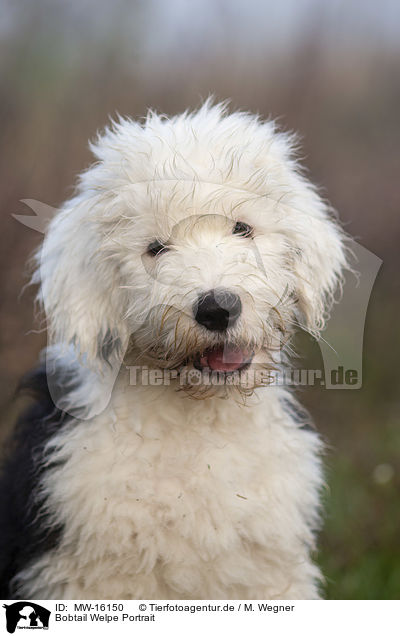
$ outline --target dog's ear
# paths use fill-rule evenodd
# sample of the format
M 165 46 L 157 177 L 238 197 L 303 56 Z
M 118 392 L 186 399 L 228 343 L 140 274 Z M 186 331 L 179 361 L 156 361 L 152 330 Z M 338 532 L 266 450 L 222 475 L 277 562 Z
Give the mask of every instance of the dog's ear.
M 52 220 L 46 233 L 43 245 L 36 256 L 36 271 L 33 281 L 40 284 L 39 297 L 45 311 L 48 330 L 49 344 L 74 350 L 76 357 L 87 366 L 101 368 L 104 362 L 121 360 L 127 345 L 128 335 L 124 319 L 125 305 L 123 292 L 120 288 L 118 268 L 113 262 L 107 259 L 102 248 L 102 236 L 99 218 L 104 217 L 105 211 L 100 208 L 106 204 L 100 195 L 89 195 L 82 193 L 63 207 Z
M 293 252 L 295 283 L 295 295 L 297 299 L 296 313 L 299 324 L 317 337 L 324 327 L 336 294 L 340 293 L 340 289 L 343 282 L 342 274 L 347 265 L 347 260 L 345 244 L 346 237 L 329 209 L 316 194 L 312 193 L 309 202 L 308 214 L 300 215 L 291 233 L 291 241 Z

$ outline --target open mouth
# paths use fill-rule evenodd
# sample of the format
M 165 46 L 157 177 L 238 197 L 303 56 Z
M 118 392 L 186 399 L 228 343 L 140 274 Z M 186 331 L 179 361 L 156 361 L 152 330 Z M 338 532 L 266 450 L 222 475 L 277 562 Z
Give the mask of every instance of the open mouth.
M 229 373 L 243 370 L 249 366 L 254 355 L 254 352 L 229 345 L 222 345 L 222 346 L 210 348 L 196 355 L 193 361 L 194 367 L 200 371 L 207 370 L 225 373 Z

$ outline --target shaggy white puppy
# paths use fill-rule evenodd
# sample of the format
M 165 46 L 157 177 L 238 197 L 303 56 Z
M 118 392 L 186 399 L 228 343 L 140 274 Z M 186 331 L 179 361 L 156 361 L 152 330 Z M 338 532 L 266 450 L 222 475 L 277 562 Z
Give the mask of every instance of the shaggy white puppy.
M 52 344 L 47 354 L 50 392 L 64 415 L 45 440 L 36 494 L 42 524 L 54 537 L 13 575 L 13 588 L 26 598 L 170 599 L 317 598 L 320 575 L 310 556 L 318 523 L 319 490 L 322 482 L 319 454 L 321 445 L 317 434 L 298 421 L 295 402 L 283 386 L 270 386 L 269 370 L 282 368 L 287 341 L 297 324 L 317 335 L 323 324 L 345 261 L 342 233 L 327 206 L 300 172 L 292 156 L 290 136 L 278 132 L 273 124 L 244 113 L 227 114 L 225 106 L 206 103 L 199 111 L 169 118 L 150 112 L 143 124 L 121 118 L 92 145 L 97 162 L 81 176 L 76 197 L 66 203 L 51 223 L 38 262 L 37 274 Z

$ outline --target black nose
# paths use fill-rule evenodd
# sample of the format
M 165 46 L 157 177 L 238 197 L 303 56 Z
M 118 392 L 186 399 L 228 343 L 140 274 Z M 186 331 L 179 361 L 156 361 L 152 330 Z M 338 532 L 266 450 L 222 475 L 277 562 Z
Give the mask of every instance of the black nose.
M 200 295 L 196 303 L 194 303 L 193 310 L 194 315 L 197 322 L 208 329 L 214 331 L 224 331 L 235 323 L 241 312 L 242 305 L 239 296 L 225 289 L 214 289 Z

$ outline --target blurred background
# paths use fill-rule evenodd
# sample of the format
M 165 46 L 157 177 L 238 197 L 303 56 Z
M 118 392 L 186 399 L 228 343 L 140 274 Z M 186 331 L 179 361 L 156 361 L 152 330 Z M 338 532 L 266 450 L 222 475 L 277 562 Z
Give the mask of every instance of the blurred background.
M 76 175 L 91 162 L 87 142 L 116 112 L 142 118 L 148 107 L 170 114 L 199 105 L 211 92 L 219 99 L 231 98 L 231 106 L 278 118 L 282 128 L 297 130 L 303 139 L 302 156 L 311 176 L 338 211 L 347 231 L 384 261 L 371 296 L 366 324 L 364 347 L 364 381 L 362 390 L 325 390 L 316 386 L 302 389 L 299 398 L 307 405 L 328 445 L 326 460 L 325 522 L 318 557 L 326 577 L 326 597 L 332 599 L 392 599 L 400 597 L 400 400 L 398 363 L 399 341 L 400 190 L 399 185 L 400 108 L 400 6 L 397 0 L 329 0 L 141 0 L 21 0 L 16 2 L 0 0 L 0 35 L 1 241 L 1 366 L 0 370 L 1 438 L 8 433 L 17 408 L 13 397 L 19 376 L 35 364 L 46 334 L 33 331 L 33 290 L 21 291 L 27 281 L 26 262 L 42 236 L 12 219 L 11 213 L 30 214 L 21 199 L 36 199 L 56 207 L 71 194 Z M 302 348 L 318 358 L 318 347 L 302 337 Z

